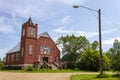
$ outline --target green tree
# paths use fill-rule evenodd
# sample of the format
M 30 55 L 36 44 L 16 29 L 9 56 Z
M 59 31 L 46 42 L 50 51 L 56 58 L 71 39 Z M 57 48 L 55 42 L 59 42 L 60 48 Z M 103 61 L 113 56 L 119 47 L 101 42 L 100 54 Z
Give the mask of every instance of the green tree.
M 97 50 L 99 45 L 98 41 L 95 40 L 91 45 L 91 49 L 93 50 Z
M 107 55 L 109 58 L 111 62 L 110 67 L 112 70 L 113 68 L 113 71 L 118 73 L 119 75 L 120 73 L 120 40 L 119 42 L 116 38 L 113 44 L 113 47 L 111 48 L 107 51 Z
M 71 61 L 74 62 L 76 62 L 78 58 L 79 58 L 81 53 L 85 51 L 89 48 L 89 42 L 86 38 L 85 36 L 81 36 L 77 37 L 73 35 L 69 36 L 68 35 L 64 37 L 63 36 L 58 39 L 58 42 L 57 44 L 60 45 L 62 44 L 63 45 L 62 52 L 64 54 L 68 54 L 73 55 L 71 57 Z M 59 43 L 60 40 L 62 42 Z
M 79 69 L 84 70 L 97 71 L 99 70 L 99 51 L 95 50 L 87 50 L 86 52 L 82 54 L 81 60 L 78 64 L 77 67 L 78 65 Z M 105 54 L 103 54 L 103 64 L 105 69 L 108 65 L 109 63 L 109 60 Z
M 66 36 L 62 37 L 64 36 L 60 37 L 57 41 L 57 45 L 59 45 L 57 46 L 62 45 L 62 51 L 63 55 L 64 55 L 62 59 L 63 61 L 67 62 L 66 66 L 67 64 L 67 68 L 74 69 L 76 67 L 76 63 L 80 60 L 81 54 L 86 51 L 86 50 L 90 48 L 90 46 L 89 42 L 86 38 L 85 36 L 81 36 L 77 37 L 73 35 L 69 36 L 68 35 Z

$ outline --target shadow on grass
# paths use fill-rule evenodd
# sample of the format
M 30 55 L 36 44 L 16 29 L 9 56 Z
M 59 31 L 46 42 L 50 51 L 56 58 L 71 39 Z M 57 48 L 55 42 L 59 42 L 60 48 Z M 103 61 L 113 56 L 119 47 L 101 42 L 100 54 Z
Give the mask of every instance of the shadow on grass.
M 107 78 L 111 76 L 108 74 L 101 74 L 103 75 L 99 74 L 95 77 L 98 78 Z
M 120 75 L 115 75 L 107 74 L 99 75 L 101 74 L 96 75 L 98 74 L 83 74 L 79 75 L 72 75 L 70 79 L 71 80 L 120 80 Z

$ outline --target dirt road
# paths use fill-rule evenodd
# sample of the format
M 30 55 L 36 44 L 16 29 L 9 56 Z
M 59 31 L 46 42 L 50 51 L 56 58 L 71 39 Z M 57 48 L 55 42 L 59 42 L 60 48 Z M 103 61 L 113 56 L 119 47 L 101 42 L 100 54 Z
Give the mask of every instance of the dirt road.
M 69 79 L 71 75 L 76 74 L 99 74 L 96 72 L 87 72 L 73 73 L 21 73 L 7 72 L 0 72 L 0 80 L 71 80 Z

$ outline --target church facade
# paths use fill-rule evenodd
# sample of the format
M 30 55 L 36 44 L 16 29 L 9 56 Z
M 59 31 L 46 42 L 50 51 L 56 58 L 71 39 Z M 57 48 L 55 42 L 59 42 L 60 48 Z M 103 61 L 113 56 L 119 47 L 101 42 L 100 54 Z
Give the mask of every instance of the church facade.
M 47 32 L 42 33 L 38 35 L 38 25 L 33 23 L 32 24 L 32 20 L 30 17 L 27 22 L 23 24 L 22 25 L 21 37 L 21 41 L 14 47 L 6 53 L 6 66 L 22 66 L 20 67 L 30 66 L 34 64 L 36 62 L 41 62 L 41 63 L 45 61 L 46 62 L 49 64 L 51 64 L 55 63 L 60 64 L 60 52 L 56 45 Z

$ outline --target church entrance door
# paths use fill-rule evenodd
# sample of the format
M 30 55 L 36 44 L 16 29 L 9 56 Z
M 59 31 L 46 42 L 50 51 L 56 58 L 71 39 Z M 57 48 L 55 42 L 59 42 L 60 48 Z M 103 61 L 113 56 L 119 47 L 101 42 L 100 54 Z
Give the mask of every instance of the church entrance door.
M 48 63 L 48 57 L 43 57 L 43 63 L 44 61 Z

